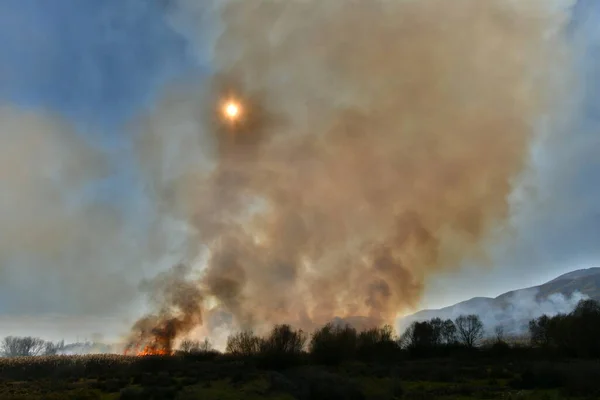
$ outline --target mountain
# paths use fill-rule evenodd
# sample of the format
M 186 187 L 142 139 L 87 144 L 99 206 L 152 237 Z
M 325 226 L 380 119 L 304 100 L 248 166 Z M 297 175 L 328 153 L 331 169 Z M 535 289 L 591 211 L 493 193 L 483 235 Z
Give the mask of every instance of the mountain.
M 493 332 L 494 327 L 502 324 L 507 334 L 518 334 L 526 332 L 528 321 L 543 314 L 552 315 L 570 312 L 581 299 L 590 298 L 600 301 L 600 268 L 588 268 L 574 271 L 560 276 L 541 285 L 507 292 L 494 298 L 478 297 L 444 308 L 431 310 L 424 310 L 405 317 L 400 322 L 400 330 L 403 330 L 414 321 L 426 320 L 437 317 L 444 319 L 453 319 L 462 314 L 476 314 L 480 316 L 488 332 Z

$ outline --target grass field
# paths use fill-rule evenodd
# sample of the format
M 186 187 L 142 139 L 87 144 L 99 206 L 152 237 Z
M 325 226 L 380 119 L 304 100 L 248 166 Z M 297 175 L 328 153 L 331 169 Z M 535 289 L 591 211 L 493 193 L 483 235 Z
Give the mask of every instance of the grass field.
M 302 365 L 277 371 L 256 368 L 251 361 L 225 357 L 208 360 L 203 356 L 134 357 L 98 355 L 94 356 L 62 356 L 4 359 L 0 360 L 0 400 L 27 399 L 103 399 L 107 400 L 128 399 L 219 399 L 224 400 L 245 399 L 314 400 L 357 399 L 381 400 L 388 399 L 540 399 L 587 399 L 600 398 L 600 363 L 596 361 L 526 362 L 495 361 L 488 359 L 442 359 L 408 360 L 387 364 L 350 363 L 334 367 Z

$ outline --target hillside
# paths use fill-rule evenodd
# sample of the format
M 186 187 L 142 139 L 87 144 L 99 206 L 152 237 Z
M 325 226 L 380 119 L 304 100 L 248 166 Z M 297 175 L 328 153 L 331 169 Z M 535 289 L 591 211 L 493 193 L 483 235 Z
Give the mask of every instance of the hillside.
M 401 331 L 414 321 L 431 319 L 436 317 L 453 319 L 462 314 L 479 314 L 490 333 L 498 325 L 503 325 L 508 333 L 518 334 L 526 330 L 529 320 L 543 314 L 553 315 L 571 311 L 578 301 L 588 297 L 600 301 L 600 268 L 590 268 L 575 271 L 562 275 L 541 285 L 512 291 L 504 293 L 494 298 L 478 297 L 440 309 L 424 310 L 403 318 L 400 324 Z

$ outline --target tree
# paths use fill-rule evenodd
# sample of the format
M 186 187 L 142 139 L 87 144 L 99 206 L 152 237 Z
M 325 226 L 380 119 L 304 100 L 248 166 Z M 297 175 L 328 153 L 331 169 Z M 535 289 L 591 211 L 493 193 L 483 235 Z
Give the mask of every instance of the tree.
M 255 335 L 252 331 L 243 331 L 236 334 L 230 335 L 227 340 L 227 344 L 226 349 L 227 352 L 235 355 L 244 356 L 254 355 L 258 353 L 260 349 L 261 342 L 260 338 Z
M 44 355 L 54 355 L 58 354 L 62 351 L 64 351 L 66 347 L 63 339 L 62 341 L 54 343 L 52 342 L 45 342 L 44 347 Z
M 398 346 L 403 349 L 410 348 L 412 347 L 414 331 L 414 326 L 416 322 L 412 322 L 401 335 L 398 340 Z
M 530 340 L 533 345 L 538 346 L 546 347 L 550 345 L 551 338 L 550 331 L 550 319 L 547 315 L 543 315 L 538 318 L 529 321 L 529 328 Z
M 532 344 L 539 346 L 557 350 L 562 354 L 568 356 L 591 357 L 600 357 L 600 304 L 593 300 L 582 300 L 572 312 L 568 314 L 559 314 L 552 317 L 544 315 L 529 322 L 529 330 Z
M 402 347 L 409 348 L 421 348 L 419 349 L 438 347 L 444 345 L 450 345 L 456 343 L 456 327 L 451 320 L 442 320 L 439 318 L 434 318 L 428 321 L 417 321 L 412 323 L 403 334 L 400 340 Z
M 273 329 L 268 337 L 261 341 L 260 348 L 262 353 L 269 352 L 281 354 L 300 354 L 304 348 L 307 338 L 306 334 L 301 330 L 295 331 L 288 325 L 282 324 L 284 325 L 276 325 Z
M 600 315 L 600 303 L 592 299 L 587 299 L 585 300 L 580 300 L 575 308 L 572 313 L 573 316 L 582 318 L 586 318 L 594 317 Z
M 457 328 L 458 337 L 462 344 L 469 348 L 475 347 L 482 338 L 484 333 L 483 324 L 478 316 L 474 314 L 469 315 L 461 315 L 455 320 L 455 324 Z
M 495 328 L 496 343 L 504 343 L 505 341 L 505 331 L 503 326 L 501 325 L 497 325 Z
M 588 357 L 600 357 L 600 304 L 594 300 L 589 299 L 580 301 L 574 310 L 571 315 L 572 323 L 572 336 L 576 337 L 576 351 L 579 356 Z
M 441 345 L 443 340 L 442 337 L 442 333 L 444 322 L 439 318 L 434 318 L 429 321 L 429 322 L 431 329 L 431 342 L 432 346 L 436 346 Z
M 185 353 L 189 353 L 193 352 L 198 348 L 200 344 L 199 341 L 195 341 L 186 339 L 181 342 L 179 348 L 180 351 Z
M 269 336 L 260 341 L 259 361 L 259 365 L 270 368 L 283 368 L 297 364 L 300 361 L 307 338 L 306 334 L 301 330 L 294 330 L 288 325 L 284 324 L 274 326 Z
M 186 339 L 181 342 L 179 348 L 180 351 L 186 353 L 201 353 L 213 351 L 213 347 L 210 341 L 206 337 L 205 340 L 201 342 L 202 341 L 192 340 Z
M 357 358 L 364 361 L 376 360 L 380 361 L 393 359 L 396 355 L 396 350 L 398 350 L 398 344 L 395 338 L 393 327 L 389 325 L 386 325 L 381 328 L 373 328 L 360 332 L 357 339 Z
M 358 335 L 356 329 L 348 325 L 342 326 L 329 323 L 323 327 L 315 331 L 312 336 L 309 345 L 309 349 L 311 356 L 317 363 L 328 364 L 338 364 L 346 360 L 351 360 L 356 356 L 357 342 Z
M 200 343 L 199 347 L 199 351 L 203 352 L 207 352 L 215 350 L 214 349 L 212 344 L 207 337 L 205 340 Z
M 412 327 L 412 334 L 410 340 L 410 347 L 415 348 L 423 349 L 435 347 L 439 342 L 439 332 L 436 328 L 432 322 L 422 321 L 424 322 L 415 322 Z
M 4 338 L 0 346 L 1 352 L 4 357 L 34 356 L 42 355 L 46 349 L 46 342 L 40 338 L 28 337 L 19 337 L 9 336 Z
M 443 321 L 441 331 L 441 335 L 443 343 L 447 345 L 451 345 L 457 343 L 457 329 L 455 323 L 450 319 Z

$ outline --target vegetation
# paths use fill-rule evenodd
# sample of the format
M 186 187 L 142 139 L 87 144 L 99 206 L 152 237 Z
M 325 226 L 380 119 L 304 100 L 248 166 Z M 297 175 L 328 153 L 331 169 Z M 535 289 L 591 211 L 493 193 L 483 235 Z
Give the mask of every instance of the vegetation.
M 542 316 L 529 322 L 529 328 L 532 344 L 547 351 L 570 357 L 600 357 L 600 305 L 595 300 L 582 300 L 571 314 L 560 314 L 552 317 Z
M 600 306 L 595 301 L 582 301 L 572 313 L 550 317 L 545 315 L 530 322 L 530 343 L 510 343 L 501 327 L 496 327 L 494 340 L 483 342 L 484 327 L 477 315 L 461 316 L 454 321 L 437 319 L 415 322 L 398 338 L 389 326 L 360 331 L 348 326 L 329 324 L 308 335 L 287 325 L 277 325 L 264 338 L 247 331 L 230 336 L 225 354 L 215 351 L 209 342 L 184 341 L 175 355 L 142 357 L 109 355 L 69 356 L 6 357 L 0 360 L 0 399 L 212 399 L 390 399 L 587 399 L 600 397 L 598 358 L 600 358 Z M 36 341 L 6 338 L 2 346 L 4 354 L 16 354 L 16 349 L 27 348 L 28 354 L 44 353 L 46 348 Z
M 19 337 L 9 336 L 4 338 L 0 346 L 0 354 L 4 357 L 19 357 L 28 356 L 51 355 L 58 354 L 65 346 L 63 341 L 55 343 L 45 341 L 39 338 L 29 337 Z

